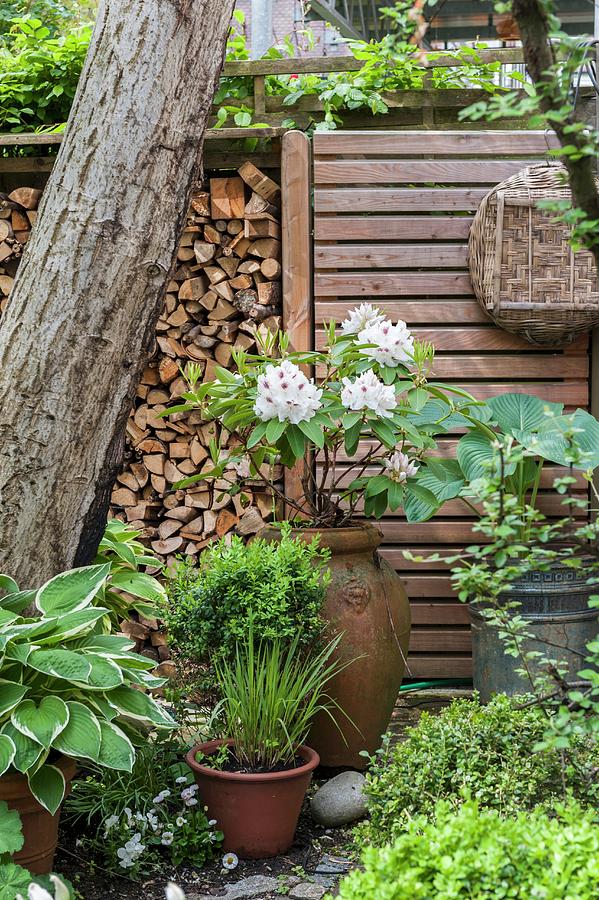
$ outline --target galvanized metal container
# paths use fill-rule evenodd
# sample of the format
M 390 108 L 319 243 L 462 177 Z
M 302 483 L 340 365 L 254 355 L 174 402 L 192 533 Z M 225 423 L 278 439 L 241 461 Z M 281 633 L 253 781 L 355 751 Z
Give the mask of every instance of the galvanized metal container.
M 588 599 L 591 594 L 599 594 L 599 585 L 587 585 L 588 573 L 558 565 L 545 572 L 532 572 L 515 583 L 504 593 L 506 602 L 518 601 L 521 605 L 519 612 L 527 621 L 528 631 L 535 636 L 524 643 L 524 650 L 539 650 L 547 658 L 556 659 L 567 664 L 569 677 L 574 678 L 584 666 L 585 646 L 598 635 L 599 615 L 597 609 L 588 609 Z M 473 603 L 469 607 L 472 629 L 473 671 L 474 688 L 480 693 L 481 702 L 487 702 L 492 694 L 500 692 L 510 695 L 531 690 L 530 681 L 519 676 L 516 670 L 522 667 L 521 659 L 507 655 L 497 629 L 481 613 L 481 605 Z

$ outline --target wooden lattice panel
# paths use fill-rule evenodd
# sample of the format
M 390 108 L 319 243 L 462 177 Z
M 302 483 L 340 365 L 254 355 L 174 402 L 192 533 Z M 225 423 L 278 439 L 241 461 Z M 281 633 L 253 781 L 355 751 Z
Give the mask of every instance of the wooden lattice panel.
M 436 376 L 465 388 L 481 399 L 506 391 L 528 392 L 572 407 L 588 405 L 589 341 L 584 336 L 562 351 L 539 349 L 493 325 L 474 298 L 467 265 L 467 242 L 473 215 L 489 188 L 543 157 L 554 140 L 539 132 L 368 132 L 317 133 L 314 137 L 314 346 L 323 345 L 323 324 L 333 318 L 339 321 L 359 302 L 372 299 L 391 319 L 403 318 L 417 337 L 434 342 L 437 350 Z M 384 517 L 384 556 L 396 567 L 405 580 L 412 603 L 413 630 L 409 661 L 410 675 L 421 678 L 469 676 L 471 667 L 467 610 L 454 598 L 446 568 L 440 563 L 418 565 L 404 560 L 402 551 L 408 547 L 426 556 L 440 549 L 459 549 L 472 541 L 471 518 L 466 507 L 458 500 L 446 504 L 432 521 L 410 525 L 399 515 Z M 556 469 L 544 473 L 542 505 L 551 513 L 556 500 L 547 492 Z M 442 454 L 452 454 L 458 435 L 440 441 Z

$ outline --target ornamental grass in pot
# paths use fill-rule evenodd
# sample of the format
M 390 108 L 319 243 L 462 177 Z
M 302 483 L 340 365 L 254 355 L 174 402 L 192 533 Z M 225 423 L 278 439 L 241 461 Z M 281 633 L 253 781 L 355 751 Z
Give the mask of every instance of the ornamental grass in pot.
M 174 727 L 174 720 L 143 690 L 162 686 L 166 681 L 150 674 L 156 663 L 132 652 L 134 641 L 112 633 L 111 620 L 117 611 L 132 604 L 121 593 L 124 582 L 145 610 L 162 590 L 153 578 L 137 571 L 136 549 L 132 549 L 132 533 L 120 523 L 113 523 L 100 548 L 109 561 L 60 573 L 36 590 L 20 590 L 12 578 L 0 575 L 0 590 L 6 592 L 0 603 L 0 797 L 21 816 L 25 841 L 15 860 L 38 875 L 51 871 L 55 852 L 61 803 L 69 791 L 78 760 L 89 760 L 101 766 L 130 772 L 135 756 L 134 741 L 143 740 L 150 729 Z M 128 575 L 124 575 L 123 559 L 130 559 Z M 119 561 L 112 564 L 113 550 Z
M 224 849 L 249 858 L 267 858 L 286 852 L 292 844 L 302 804 L 314 770 L 319 763 L 319 755 L 305 743 L 313 718 L 320 712 L 332 717 L 341 712 L 326 692 L 326 685 L 343 664 L 332 659 L 340 639 L 340 635 L 319 651 L 305 652 L 297 635 L 291 643 L 256 641 L 251 627 L 246 641 L 239 645 L 233 660 L 222 659 L 215 661 L 215 679 L 221 698 L 212 716 L 213 727 L 221 737 L 195 746 L 187 753 L 186 760 L 193 771 L 202 801 L 224 835 Z
M 431 344 L 416 341 L 402 321 L 392 325 L 379 311 L 366 303 L 352 311 L 338 330 L 333 323 L 326 329 L 322 351 L 292 351 L 287 334 L 259 331 L 260 355 L 234 350 L 235 373 L 216 366 L 214 381 L 202 382 L 202 369 L 190 363 L 184 372 L 190 386 L 181 403 L 161 413 L 165 418 L 199 408 L 205 420 L 216 419 L 229 437 L 229 448 L 212 443 L 211 456 L 200 473 L 177 484 L 182 487 L 201 481 L 212 482 L 217 497 L 224 492 L 243 496 L 244 480 L 263 482 L 293 525 L 294 533 L 310 541 L 315 534 L 330 552 L 331 579 L 323 612 L 332 632 L 344 634 L 336 653 L 341 660 L 358 659 L 355 664 L 337 674 L 329 689 L 350 720 L 341 723 L 344 741 L 326 717 L 319 716 L 309 739 L 327 766 L 366 766 L 361 751 L 375 752 L 387 727 L 405 669 L 410 629 L 409 602 L 400 578 L 377 551 L 383 536 L 368 520 L 388 514 L 405 515 L 408 521 L 420 521 L 432 515 L 444 499 L 444 486 L 437 496 L 416 477 L 424 459 L 436 448 L 434 436 L 475 421 L 479 403 L 458 387 L 437 383 L 432 376 L 435 353 Z M 263 534 L 270 540 L 279 540 L 279 529 L 269 527 Z M 294 471 L 294 478 L 281 479 L 280 468 Z

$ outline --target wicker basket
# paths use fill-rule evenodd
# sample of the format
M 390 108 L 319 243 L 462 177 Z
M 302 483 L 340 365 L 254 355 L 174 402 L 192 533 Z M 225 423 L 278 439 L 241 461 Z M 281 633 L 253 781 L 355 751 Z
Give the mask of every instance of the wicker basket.
M 520 335 L 535 345 L 556 346 L 567 344 L 599 323 L 599 282 L 593 256 L 587 249 L 574 253 L 568 241 L 569 229 L 564 223 L 554 221 L 555 213 L 537 207 L 538 200 L 571 198 L 563 167 L 558 164 L 546 163 L 526 168 L 494 187 L 483 200 L 475 216 L 469 239 L 469 266 L 474 291 L 482 308 L 503 329 Z

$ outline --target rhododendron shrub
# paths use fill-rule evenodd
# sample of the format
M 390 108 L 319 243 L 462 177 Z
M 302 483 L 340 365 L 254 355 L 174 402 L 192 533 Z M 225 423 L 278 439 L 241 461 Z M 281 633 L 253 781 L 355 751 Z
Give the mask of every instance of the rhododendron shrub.
M 213 441 L 203 470 L 176 485 L 184 487 L 201 480 L 215 481 L 217 492 L 241 493 L 245 478 L 264 480 L 275 496 L 306 523 L 322 527 L 347 525 L 358 512 L 378 518 L 402 507 L 409 521 L 422 521 L 434 514 L 445 499 L 443 481 L 437 477 L 423 478 L 430 453 L 436 449 L 435 436 L 476 421 L 478 404 L 466 391 L 434 381 L 434 348 L 415 339 L 404 321 L 391 322 L 371 304 L 363 304 L 350 312 L 338 331 L 334 322 L 326 329 L 326 347 L 321 351 L 293 351 L 285 333 L 259 335 L 259 356 L 233 351 L 237 373 L 216 366 L 216 380 L 201 384 L 201 367 L 190 363 L 185 373 L 189 387 L 181 403 L 162 412 L 164 418 L 199 408 L 206 421 L 217 420 L 227 432 L 227 448 Z M 300 468 L 303 497 L 287 496 L 275 477 L 277 465 Z

